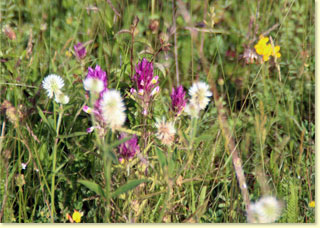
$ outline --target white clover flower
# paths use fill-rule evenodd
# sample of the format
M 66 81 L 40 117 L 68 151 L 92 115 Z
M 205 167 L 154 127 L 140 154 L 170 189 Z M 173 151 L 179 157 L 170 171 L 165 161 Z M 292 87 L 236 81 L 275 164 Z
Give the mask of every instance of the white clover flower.
M 25 170 L 27 166 L 27 163 L 21 163 L 22 169 Z
M 61 89 L 62 89 L 64 85 L 64 81 L 63 80 L 59 75 L 51 74 L 44 78 L 44 79 L 42 83 L 43 88 L 45 89 L 47 93 L 49 98 L 52 98 L 54 94 L 59 93 Z
M 212 94 L 209 89 L 209 85 L 203 82 L 199 81 L 200 82 L 195 82 L 189 90 L 189 94 L 191 97 L 191 98 L 190 102 L 195 105 L 198 105 L 200 109 L 205 109 L 205 108 L 208 104 L 210 100 L 208 97 L 212 96 Z
M 157 119 L 157 121 L 155 125 L 157 129 L 156 137 L 161 140 L 162 144 L 167 145 L 171 145 L 174 140 L 174 136 L 176 132 L 175 128 L 174 127 L 174 123 L 172 122 L 166 122 L 164 118 L 161 120 Z
M 83 82 L 85 90 L 93 92 L 99 93 L 103 91 L 105 87 L 104 84 L 104 80 L 103 82 L 100 78 L 92 77 L 87 77 Z
M 109 90 L 105 92 L 104 91 L 102 98 L 99 105 L 102 112 L 102 115 L 105 122 L 113 129 L 115 129 L 122 126 L 126 120 L 125 107 L 124 103 L 121 96 L 120 92 L 116 90 Z
M 198 118 L 199 113 L 200 111 L 200 107 L 197 105 L 193 103 L 187 103 L 184 109 L 184 110 L 189 116 L 193 117 Z
M 270 223 L 274 222 L 280 217 L 283 206 L 282 203 L 272 196 L 265 196 L 255 203 L 250 204 L 248 218 L 249 222 L 254 223 Z
M 57 103 L 66 104 L 69 102 L 69 97 L 61 92 L 60 90 L 58 93 L 55 93 L 55 100 Z

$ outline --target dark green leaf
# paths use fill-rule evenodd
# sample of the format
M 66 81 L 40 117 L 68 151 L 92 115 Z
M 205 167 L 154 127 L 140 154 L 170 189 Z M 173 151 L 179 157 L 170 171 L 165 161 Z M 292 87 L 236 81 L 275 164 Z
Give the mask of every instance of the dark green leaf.
M 116 197 L 121 194 L 128 192 L 128 191 L 133 189 L 139 185 L 144 182 L 145 182 L 149 181 L 146 179 L 143 179 L 139 180 L 132 180 L 118 188 L 116 191 L 111 194 L 111 197 Z
M 80 180 L 78 181 L 81 185 L 82 184 L 88 188 L 92 191 L 93 191 L 97 194 L 101 196 L 105 197 L 105 194 L 100 185 L 99 185 L 94 182 L 89 181 L 85 180 Z

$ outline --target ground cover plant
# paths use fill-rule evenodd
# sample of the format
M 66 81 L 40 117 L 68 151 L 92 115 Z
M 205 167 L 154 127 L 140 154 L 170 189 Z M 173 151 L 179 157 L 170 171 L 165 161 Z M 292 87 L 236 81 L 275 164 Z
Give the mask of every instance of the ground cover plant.
M 314 2 L 305 0 L 210 1 L 184 0 L 90 0 L 86 1 L 64 0 L 33 0 L 23 1 L 5 0 L 0 2 L 0 122 L 0 221 L 4 223 L 243 223 L 315 223 L 315 55 Z

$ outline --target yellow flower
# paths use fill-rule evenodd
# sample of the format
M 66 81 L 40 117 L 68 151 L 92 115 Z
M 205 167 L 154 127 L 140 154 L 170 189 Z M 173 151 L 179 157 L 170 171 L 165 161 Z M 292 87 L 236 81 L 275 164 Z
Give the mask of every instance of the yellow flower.
M 71 57 L 72 55 L 70 51 L 66 51 L 65 54 L 67 57 Z
M 280 46 L 276 46 L 274 47 L 273 56 L 279 58 L 281 57 L 281 55 L 279 51 L 280 51 Z
M 264 61 L 268 61 L 271 55 L 272 56 L 279 58 L 281 57 L 280 50 L 280 46 L 274 46 L 276 47 L 272 48 L 271 44 L 268 44 L 269 40 L 269 38 L 267 37 L 259 36 L 260 40 L 258 42 L 254 47 L 256 51 L 256 53 L 262 56 Z
M 314 208 L 315 208 L 315 201 L 311 201 L 309 204 L 309 207 Z
M 267 37 L 260 36 L 260 40 L 258 42 L 254 47 L 257 53 L 257 54 L 261 55 L 265 55 L 263 54 L 267 45 L 267 43 L 269 40 L 269 38 Z
M 82 216 L 80 212 L 76 210 L 74 210 L 74 212 L 72 216 L 72 218 L 76 223 L 80 223 L 81 219 L 81 215 Z

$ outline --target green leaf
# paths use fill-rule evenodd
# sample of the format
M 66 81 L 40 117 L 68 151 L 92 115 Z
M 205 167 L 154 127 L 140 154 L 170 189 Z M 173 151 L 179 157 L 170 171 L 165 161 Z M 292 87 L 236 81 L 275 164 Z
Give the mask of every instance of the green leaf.
M 168 168 L 169 174 L 171 177 L 173 173 L 174 174 L 175 167 L 175 163 L 173 159 L 169 159 L 168 164 Z
M 202 205 L 204 202 L 206 194 L 207 186 L 204 186 L 201 191 L 199 199 L 198 207 Z
M 110 150 L 115 147 L 116 147 L 125 142 L 131 139 L 133 136 L 129 137 L 127 137 L 117 141 L 108 146 L 109 151 Z
M 78 180 L 79 183 L 82 184 L 88 188 L 92 191 L 93 191 L 97 194 L 104 197 L 104 198 L 106 197 L 104 192 L 100 185 L 96 184 L 95 182 L 84 180 Z
M 49 122 L 48 120 L 38 105 L 37 108 L 40 116 L 44 122 L 48 125 L 49 129 L 55 133 L 55 131 L 52 126 Z
M 157 155 L 161 166 L 163 168 L 166 164 L 166 158 L 162 151 L 158 148 L 156 148 Z
M 145 179 L 140 179 L 142 180 L 132 180 L 128 182 L 120 187 L 114 192 L 111 195 L 112 198 L 116 197 L 121 194 L 128 192 L 128 191 L 133 189 L 139 185 L 144 182 L 146 182 L 149 180 Z

